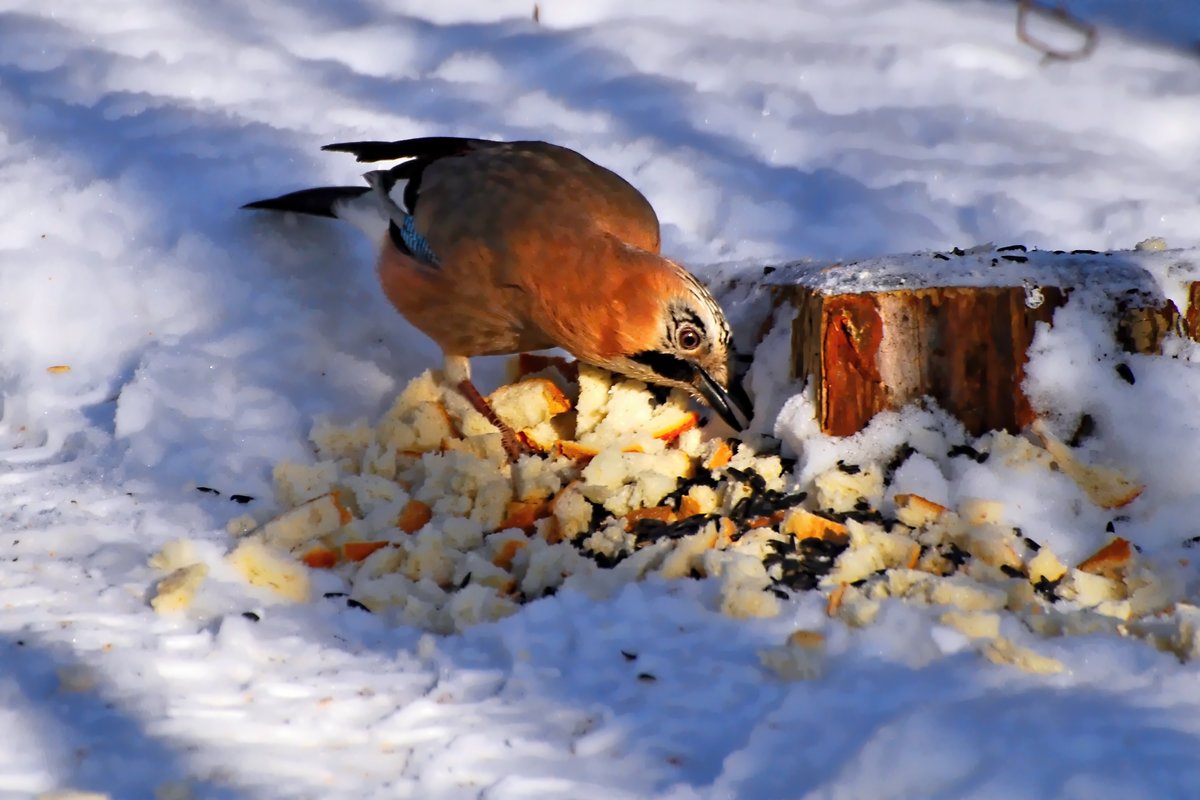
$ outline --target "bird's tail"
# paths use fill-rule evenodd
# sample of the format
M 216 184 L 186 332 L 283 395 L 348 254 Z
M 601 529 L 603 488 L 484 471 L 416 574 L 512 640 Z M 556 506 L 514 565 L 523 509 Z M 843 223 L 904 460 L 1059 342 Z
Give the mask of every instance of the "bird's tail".
M 372 191 L 370 187 L 319 187 L 294 192 L 277 197 L 246 203 L 242 208 L 280 211 L 334 218 L 340 218 L 339 210 L 345 208 L 348 202 L 359 198 Z
M 387 230 L 388 216 L 375 196 L 371 186 L 344 187 L 321 187 L 297 191 L 277 197 L 247 203 L 241 208 L 287 212 L 345 220 L 374 240 L 378 239 Z

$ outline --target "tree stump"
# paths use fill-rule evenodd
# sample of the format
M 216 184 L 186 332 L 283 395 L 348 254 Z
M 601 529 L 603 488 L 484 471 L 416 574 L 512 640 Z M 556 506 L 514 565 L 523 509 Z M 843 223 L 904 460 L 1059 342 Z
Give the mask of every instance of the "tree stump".
M 1115 342 L 1129 352 L 1159 353 L 1167 333 L 1180 332 L 1197 338 L 1200 316 L 1200 272 L 1177 253 L 1156 253 L 1025 252 L 1023 248 L 986 249 L 892 257 L 849 264 L 793 264 L 767 269 L 758 284 L 769 288 L 774 309 L 792 311 L 791 377 L 808 379 L 815 392 L 818 420 L 823 432 L 844 437 L 863 429 L 875 414 L 931 398 L 975 435 L 997 428 L 1017 432 L 1033 421 L 1034 413 L 1022 389 L 1027 357 L 1038 323 L 1052 324 L 1055 311 L 1068 302 L 1086 302 L 1110 319 Z M 1162 289 L 1169 277 L 1183 288 L 1171 294 L 1186 298 L 1187 307 L 1181 311 Z

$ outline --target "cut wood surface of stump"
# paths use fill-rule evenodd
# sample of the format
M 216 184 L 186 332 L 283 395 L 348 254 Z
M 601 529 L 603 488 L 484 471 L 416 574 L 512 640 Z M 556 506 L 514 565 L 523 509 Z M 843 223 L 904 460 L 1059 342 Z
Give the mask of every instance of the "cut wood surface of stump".
M 813 388 L 819 424 L 825 433 L 841 436 L 857 433 L 879 412 L 930 399 L 960 420 L 973 435 L 1000 428 L 1015 432 L 1030 424 L 1035 414 L 1022 389 L 1028 352 L 1039 323 L 1053 324 L 1054 312 L 1067 303 L 1083 302 L 1110 321 L 1115 343 L 1129 352 L 1158 353 L 1167 334 L 1175 331 L 1196 338 L 1200 323 L 1200 258 L 1192 251 L 1145 250 L 1098 253 L 1087 251 L 1027 251 L 1022 247 L 994 249 L 991 245 L 970 250 L 897 256 L 839 264 L 798 263 L 765 268 L 752 282 L 770 292 L 772 308 L 791 310 L 791 377 L 807 379 Z M 746 283 L 738 276 L 726 288 Z

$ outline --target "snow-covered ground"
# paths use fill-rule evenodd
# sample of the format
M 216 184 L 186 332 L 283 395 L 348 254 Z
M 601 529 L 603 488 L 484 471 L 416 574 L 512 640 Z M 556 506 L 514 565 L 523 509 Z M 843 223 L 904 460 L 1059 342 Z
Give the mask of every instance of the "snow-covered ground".
M 435 638 L 331 601 L 278 606 L 235 581 L 215 581 L 202 613 L 168 618 L 148 608 L 149 555 L 180 536 L 220 549 L 230 517 L 269 506 L 271 464 L 305 458 L 313 418 L 374 416 L 437 352 L 378 296 L 368 243 L 331 224 L 301 224 L 238 211 L 240 203 L 303 186 L 356 181 L 361 165 L 317 148 L 332 141 L 441 134 L 544 139 L 573 147 L 630 178 L 658 209 L 669 254 L 694 266 L 739 259 L 846 258 L 992 242 L 1056 248 L 1124 249 L 1153 234 L 1175 247 L 1200 247 L 1200 19 L 1191 0 L 1077 0 L 1071 9 L 1104 25 L 1096 53 L 1079 63 L 1045 65 L 1014 37 L 1012 3 L 922 0 L 542 1 L 537 25 L 530 0 L 259 0 L 2 1 L 0 13 L 0 681 L 0 797 L 76 788 L 134 799 L 190 790 L 195 797 L 658 798 L 1185 797 L 1200 795 L 1200 672 L 1140 642 L 1102 634 L 1041 643 L 1068 670 L 1047 678 L 985 663 L 918 610 L 897 604 L 876 625 L 853 631 L 826 620 L 822 599 L 808 594 L 771 620 L 731 620 L 711 610 L 704 582 L 639 583 L 602 602 L 568 590 L 460 635 Z M 1169 342 L 1170 360 L 1134 356 L 1135 386 L 1115 378 L 1101 334 L 1076 318 L 1068 335 L 1041 338 L 1034 399 L 1049 413 L 1093 413 L 1103 433 L 1093 454 L 1136 469 L 1149 484 L 1122 532 L 1162 551 L 1197 533 L 1198 355 L 1190 344 Z M 910 479 L 943 497 L 1002 496 L 1076 559 L 1103 543 L 1105 515 L 993 471 L 929 466 Z M 781 683 L 756 656 L 800 627 L 826 631 L 830 664 L 821 680 Z M 780 433 L 828 464 L 872 445 L 820 438 L 781 380 L 755 375 L 766 405 L 785 410 Z M 772 336 L 759 362 L 778 363 L 781 336 Z

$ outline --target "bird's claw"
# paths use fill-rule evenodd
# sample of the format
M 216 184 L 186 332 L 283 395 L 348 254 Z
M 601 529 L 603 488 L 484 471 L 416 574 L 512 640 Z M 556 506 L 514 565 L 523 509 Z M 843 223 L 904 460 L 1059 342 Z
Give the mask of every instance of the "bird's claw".
M 536 452 L 521 435 L 506 425 L 501 429 L 502 445 L 507 454 L 510 463 L 516 463 L 519 458 L 523 455 L 534 455 Z

